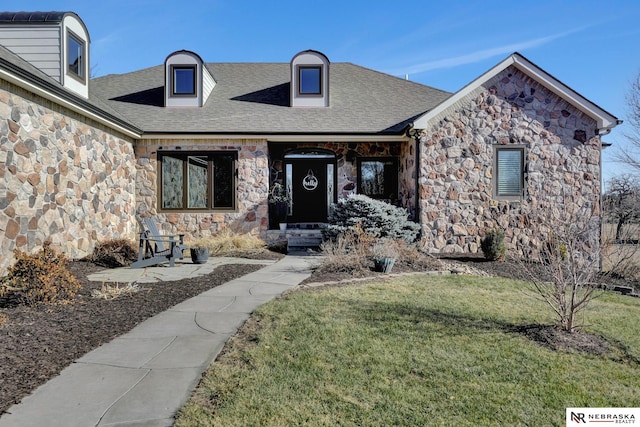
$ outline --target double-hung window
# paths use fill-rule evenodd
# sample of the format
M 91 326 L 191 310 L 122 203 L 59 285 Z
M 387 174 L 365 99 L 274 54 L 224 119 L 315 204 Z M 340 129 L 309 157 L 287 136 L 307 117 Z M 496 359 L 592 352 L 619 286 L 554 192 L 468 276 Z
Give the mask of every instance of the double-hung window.
M 236 206 L 236 170 L 237 152 L 222 152 L 184 153 L 166 152 L 157 154 L 160 167 L 160 209 L 165 210 L 234 210 Z
M 398 159 L 394 157 L 377 157 L 372 158 L 358 158 L 358 193 L 363 194 L 375 199 L 380 199 L 392 202 L 397 200 L 398 196 Z
M 525 156 L 525 148 L 522 146 L 506 147 L 502 146 L 495 146 L 494 151 L 494 170 L 495 174 L 494 183 L 494 197 L 510 200 L 518 200 L 522 198 L 524 194 Z

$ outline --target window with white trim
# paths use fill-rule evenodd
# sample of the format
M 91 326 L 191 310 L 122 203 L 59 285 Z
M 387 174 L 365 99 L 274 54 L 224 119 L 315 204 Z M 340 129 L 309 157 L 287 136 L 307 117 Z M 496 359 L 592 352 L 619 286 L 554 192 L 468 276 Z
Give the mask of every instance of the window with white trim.
M 525 157 L 525 147 L 521 146 L 513 146 L 509 147 L 497 146 L 494 149 L 494 197 L 508 199 L 519 199 L 523 197 L 524 193 Z

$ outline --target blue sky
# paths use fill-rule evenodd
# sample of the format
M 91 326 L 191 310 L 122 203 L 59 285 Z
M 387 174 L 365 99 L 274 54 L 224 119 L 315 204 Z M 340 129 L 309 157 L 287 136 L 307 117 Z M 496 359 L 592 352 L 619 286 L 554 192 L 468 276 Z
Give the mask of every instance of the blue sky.
M 505 1 L 351 0 L 299 1 L 185 0 L 181 2 L 158 0 L 107 0 L 98 2 L 82 0 L 28 0 L 9 2 L 5 0 L 2 10 L 74 11 L 83 19 L 91 35 L 91 65 L 95 76 L 127 72 L 160 64 L 173 51 L 184 49 L 195 51 L 207 62 L 289 62 L 297 52 L 307 49 L 321 50 L 333 62 L 349 62 L 403 77 L 407 73 L 412 81 L 455 92 L 516 50 L 584 96 L 624 121 L 627 113 L 625 98 L 631 83 L 640 71 L 640 2 L 636 0 L 595 1 L 591 0 L 536 0 L 527 2 Z M 624 123 L 603 139 L 617 146 L 626 145 L 624 133 L 629 131 Z M 604 175 L 606 179 L 623 169 L 610 161 L 612 148 L 604 151 Z

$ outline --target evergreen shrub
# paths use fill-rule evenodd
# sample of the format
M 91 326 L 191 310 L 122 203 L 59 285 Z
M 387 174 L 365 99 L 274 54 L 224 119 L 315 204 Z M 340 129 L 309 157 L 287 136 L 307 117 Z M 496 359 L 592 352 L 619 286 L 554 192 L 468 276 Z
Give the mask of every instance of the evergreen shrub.
M 481 241 L 481 249 L 486 259 L 494 261 L 500 261 L 504 260 L 506 249 L 504 241 L 505 234 L 503 230 L 499 229 L 488 230 L 485 236 Z
M 328 218 L 329 225 L 324 230 L 324 238 L 328 240 L 335 240 L 337 236 L 360 224 L 364 233 L 371 235 L 377 238 L 385 238 L 402 240 L 409 244 L 415 243 L 419 236 L 420 225 L 408 219 L 408 214 L 405 209 L 362 195 L 352 195 L 346 198 L 341 199 L 333 205 Z

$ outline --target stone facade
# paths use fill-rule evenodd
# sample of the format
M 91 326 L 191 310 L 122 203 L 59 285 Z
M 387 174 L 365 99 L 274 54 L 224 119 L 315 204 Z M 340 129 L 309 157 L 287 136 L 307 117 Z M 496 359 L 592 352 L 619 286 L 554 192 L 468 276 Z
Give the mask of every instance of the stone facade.
M 399 171 L 398 190 L 398 203 L 410 211 L 414 211 L 415 201 L 415 171 L 414 142 L 401 141 L 385 143 L 379 142 L 334 142 L 285 144 L 276 149 L 277 143 L 272 145 L 272 154 L 270 158 L 270 169 L 275 169 L 275 164 L 282 163 L 284 151 L 308 148 L 317 148 L 330 151 L 336 155 L 337 179 L 337 198 L 344 198 L 351 194 L 356 194 L 358 178 L 357 171 L 357 157 L 394 157 L 398 158 Z M 272 185 L 275 178 L 271 177 Z
M 8 83 L 0 80 L 0 194 L 0 230 L 3 236 L 0 242 L 0 272 L 4 273 L 13 260 L 13 249 L 31 252 L 38 250 L 47 239 L 72 258 L 80 258 L 90 253 L 97 241 L 125 237 L 132 237 L 135 225 L 135 165 L 132 142 L 112 131 Z
M 266 140 L 211 140 L 181 141 L 153 140 L 140 142 L 136 145 L 137 193 L 136 214 L 142 216 L 153 216 L 162 231 L 172 234 L 184 234 L 194 238 L 210 236 L 225 227 L 229 227 L 235 231 L 261 234 L 268 229 L 268 208 L 267 199 L 269 188 L 268 150 Z M 199 213 L 178 213 L 162 212 L 157 205 L 158 193 L 157 153 L 159 150 L 164 152 L 175 151 L 185 152 L 192 151 L 229 151 L 236 152 L 238 156 L 237 165 L 236 210 Z
M 181 233 L 194 238 L 210 236 L 225 227 L 241 232 L 249 232 L 263 236 L 269 227 L 268 219 L 269 211 L 267 200 L 269 188 L 274 183 L 269 181 L 270 171 L 275 169 L 278 162 L 282 163 L 282 154 L 285 150 L 304 148 L 321 148 L 336 153 L 337 173 L 337 189 L 338 197 L 344 197 L 357 192 L 357 156 L 372 157 L 399 156 L 400 176 L 415 176 L 415 160 L 407 161 L 400 154 L 408 150 L 400 143 L 344 143 L 340 142 L 287 144 L 269 143 L 265 140 L 211 140 L 187 141 L 153 140 L 138 143 L 135 148 L 137 165 L 137 195 L 136 214 L 142 216 L 153 216 L 162 230 L 167 233 Z M 227 211 L 200 213 L 175 213 L 163 212 L 157 207 L 158 196 L 157 151 L 169 152 L 173 150 L 182 152 L 195 151 L 233 151 L 238 153 L 238 181 L 236 189 L 237 207 L 236 211 Z M 413 193 L 406 186 L 415 181 L 401 179 L 399 183 L 400 203 L 411 211 L 416 199 L 406 199 L 402 196 Z M 270 154 L 269 145 L 276 154 Z
M 357 158 L 362 157 L 398 157 L 398 201 L 422 226 L 424 247 L 433 252 L 479 252 L 481 239 L 488 229 L 503 228 L 510 248 L 520 244 L 538 247 L 553 229 L 569 219 L 573 224 L 600 220 L 601 140 L 596 134 L 596 121 L 513 67 L 509 67 L 444 111 L 412 141 L 399 136 L 397 142 L 270 143 L 265 139 L 144 139 L 134 141 L 113 130 L 4 81 L 0 81 L 0 233 L 0 275 L 12 263 L 14 248 L 33 253 L 47 239 L 74 259 L 89 255 L 98 241 L 120 238 L 135 239 L 138 228 L 134 216 L 153 216 L 165 233 L 185 234 L 195 238 L 210 236 L 225 227 L 265 236 L 269 226 L 269 208 L 267 200 L 274 170 L 283 163 L 284 153 L 289 149 L 320 148 L 336 153 L 336 194 L 341 198 L 357 192 Z M 157 152 L 232 151 L 237 154 L 236 210 L 178 214 L 158 209 Z M 493 196 L 494 147 L 517 144 L 526 147 L 525 196 L 520 200 L 501 200 Z
M 478 252 L 481 239 L 487 230 L 497 228 L 505 229 L 507 246 L 513 248 L 519 245 L 538 247 L 554 227 L 562 226 L 568 220 L 578 223 L 598 223 L 600 211 L 600 137 L 596 135 L 596 122 L 515 68 L 509 67 L 440 115 L 419 137 L 421 154 L 419 192 L 421 221 L 425 247 L 434 252 Z M 520 144 L 525 146 L 525 197 L 518 201 L 498 200 L 493 195 L 494 145 Z

